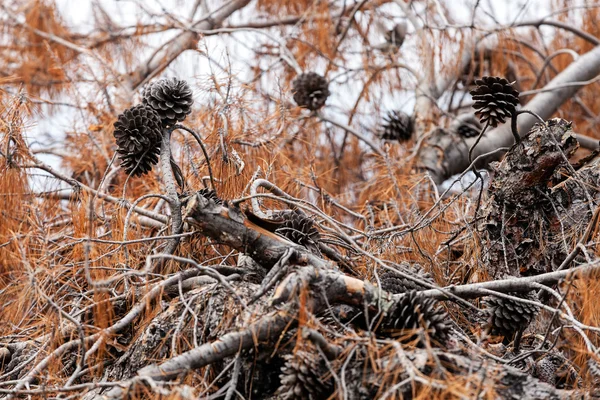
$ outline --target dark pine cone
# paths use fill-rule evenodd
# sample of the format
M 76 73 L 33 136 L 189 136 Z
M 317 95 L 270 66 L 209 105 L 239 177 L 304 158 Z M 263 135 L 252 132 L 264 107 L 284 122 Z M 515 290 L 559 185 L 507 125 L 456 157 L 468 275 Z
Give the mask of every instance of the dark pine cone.
M 462 125 L 458 127 L 457 132 L 460 136 L 462 136 L 466 138 L 474 137 L 478 136 L 481 131 L 473 128 L 472 126 L 466 125 Z
M 317 353 L 314 353 L 303 350 L 299 350 L 294 353 L 284 356 L 286 362 L 281 371 L 281 385 L 277 391 L 278 399 L 287 400 L 315 400 L 326 399 L 333 393 L 333 386 L 330 378 L 328 379 L 329 372 L 326 364 Z
M 381 126 L 379 136 L 384 140 L 408 141 L 411 137 L 413 132 L 413 122 L 411 117 L 402 111 L 389 111 L 384 119 L 384 121 Z
M 500 123 L 504 123 L 506 119 L 512 117 L 516 110 L 516 107 L 519 102 L 518 98 L 519 94 L 506 79 L 497 77 L 491 77 L 487 76 L 475 81 L 477 87 L 470 92 L 474 102 L 473 108 L 475 108 L 482 124 L 489 122 L 490 126 L 495 127 Z
M 303 246 L 315 254 L 320 254 L 318 243 L 320 239 L 319 231 L 315 228 L 313 220 L 305 215 L 299 210 L 288 210 L 273 212 L 269 219 L 262 218 L 254 214 L 249 210 L 244 210 L 246 217 L 253 223 L 269 231 L 284 237 L 292 242 Z
M 536 361 L 533 367 L 532 374 L 534 377 L 563 390 L 566 386 L 575 382 L 578 374 L 570 362 L 563 354 L 556 352 L 552 352 L 547 354 L 546 354 L 540 359 Z
M 298 106 L 308 109 L 312 111 L 317 110 L 324 106 L 327 99 L 330 94 L 327 80 L 319 74 L 312 72 L 308 72 L 299 75 L 293 82 L 293 96 L 294 100 Z
M 478 136 L 481 132 L 482 128 L 481 124 L 477 118 L 473 113 L 465 113 L 459 115 L 451 122 L 450 129 L 465 138 L 473 137 Z
M 206 188 L 205 188 L 198 190 L 198 192 L 197 193 L 201 195 L 207 199 L 207 200 L 211 200 L 220 205 L 224 202 L 219 198 L 214 190 Z
M 148 104 L 157 111 L 162 120 L 164 126 L 171 126 L 185 119 L 187 115 L 191 113 L 191 105 L 193 104 L 192 91 L 186 81 L 175 78 L 163 79 L 147 85 L 143 91 L 143 102 Z
M 159 115 L 150 107 L 144 104 L 140 104 L 124 111 L 118 118 L 114 125 L 114 135 L 118 147 L 117 152 L 121 161 L 121 165 L 127 173 L 135 176 L 139 176 L 148 173 L 158 161 L 161 144 L 161 124 Z
M 380 275 L 381 289 L 390 293 L 397 294 L 428 289 L 428 287 L 425 287 L 414 281 L 403 277 L 400 274 L 388 270 Z M 430 274 L 424 271 L 418 264 L 414 264 L 412 267 L 407 263 L 401 263 L 402 271 L 415 276 L 415 277 L 433 284 L 434 282 Z
M 428 332 L 430 338 L 441 344 L 445 343 L 449 333 L 449 326 L 445 323 L 449 318 L 448 314 L 441 308 L 437 307 L 434 299 L 424 297 L 415 291 L 405 293 L 388 313 L 378 330 L 389 336 L 404 336 L 403 330 L 409 330 L 418 329 L 422 327 Z M 414 340 L 415 336 L 411 336 L 408 341 Z
M 304 246 L 317 244 L 320 238 L 319 231 L 314 227 L 314 223 L 311 218 L 307 217 L 297 210 L 278 212 L 275 216 L 280 218 L 284 221 L 274 232 L 297 244 L 303 245 Z
M 498 297 L 492 296 L 483 301 L 490 312 L 491 333 L 504 336 L 506 340 L 511 340 L 516 332 L 523 331 L 530 323 L 534 318 L 538 311 L 538 307 L 528 304 Z M 532 291 L 524 297 L 529 300 L 537 300 L 537 297 Z M 512 296 L 522 298 L 523 296 L 517 293 L 506 293 Z

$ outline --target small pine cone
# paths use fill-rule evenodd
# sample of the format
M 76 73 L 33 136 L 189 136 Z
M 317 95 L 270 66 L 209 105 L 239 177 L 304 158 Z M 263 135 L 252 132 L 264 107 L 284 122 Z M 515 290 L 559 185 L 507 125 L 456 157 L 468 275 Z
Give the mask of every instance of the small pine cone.
M 538 312 L 538 307 L 528 304 L 498 297 L 492 296 L 483 301 L 490 312 L 490 318 L 489 322 L 491 326 L 491 333 L 501 335 L 508 339 L 512 339 L 515 333 L 526 329 Z M 531 292 L 524 297 L 529 300 L 537 300 L 535 293 Z M 507 293 L 515 297 L 522 297 L 522 295 L 515 293 Z
M 311 218 L 307 217 L 297 210 L 290 211 L 286 211 L 278 212 L 275 216 L 282 219 L 282 224 L 274 232 L 297 244 L 310 248 L 318 247 L 318 243 L 320 239 L 320 232 L 314 227 L 314 223 Z
M 117 152 L 121 161 L 121 165 L 127 173 L 137 177 L 148 173 L 158 161 L 160 151 L 162 134 L 160 117 L 152 108 L 144 104 L 140 104 L 124 111 L 118 118 L 114 125 L 114 135 L 118 147 Z
M 475 81 L 477 87 L 470 92 L 474 102 L 473 109 L 474 107 L 482 125 L 489 122 L 490 126 L 495 127 L 500 123 L 504 123 L 506 119 L 512 117 L 516 110 L 516 106 L 520 103 L 518 99 L 519 94 L 506 79 L 497 77 L 491 77 L 487 76 Z
M 321 358 L 319 354 L 303 350 L 299 350 L 294 354 L 289 354 L 284 357 L 286 361 L 285 365 L 281 368 L 281 385 L 277 391 L 278 398 L 284 400 L 317 400 L 329 398 L 333 391 L 333 387 L 331 379 L 327 379 L 329 372 L 326 363 Z
M 210 201 L 211 200 L 215 202 L 215 203 L 219 205 L 223 204 L 223 201 L 219 198 L 214 190 L 206 188 L 204 188 L 197 191 L 197 193 L 201 195 L 205 198 Z
M 174 77 L 170 79 L 163 79 L 147 85 L 143 91 L 143 102 L 150 105 L 158 113 L 162 120 L 163 126 L 171 126 L 185 119 L 187 115 L 191 113 L 191 105 L 193 104 L 192 91 L 186 81 Z
M 294 100 L 298 106 L 314 111 L 319 109 L 324 106 L 327 99 L 330 94 L 327 80 L 319 74 L 312 72 L 307 72 L 299 75 L 293 82 L 293 96 Z
M 394 140 L 402 142 L 407 141 L 410 139 L 413 133 L 413 122 L 411 117 L 402 111 L 389 111 L 384 119 L 384 121 L 380 128 L 379 136 L 383 140 Z
M 481 124 L 475 114 L 471 113 L 464 113 L 457 116 L 452 122 L 450 126 L 450 130 L 455 132 L 461 136 L 465 138 L 473 137 L 478 136 L 481 132 L 482 128 Z
M 380 275 L 381 289 L 387 292 L 395 294 L 405 293 L 413 291 L 426 290 L 428 288 L 410 279 L 402 277 L 400 274 L 388 270 Z M 434 282 L 430 274 L 423 270 L 420 265 L 415 264 L 411 267 L 408 263 L 402 263 L 401 266 L 403 271 L 410 274 L 423 281 L 426 281 L 433 284 Z
M 387 314 L 379 329 L 379 331 L 388 335 L 397 336 L 398 331 L 418 329 L 422 327 L 427 331 L 431 338 L 441 344 L 445 343 L 448 337 L 450 327 L 445 323 L 449 318 L 448 314 L 442 308 L 436 307 L 436 300 L 424 297 L 415 291 L 405 293 Z M 414 335 L 407 340 L 414 340 Z
M 335 326 L 341 323 L 344 325 L 349 323 L 353 321 L 357 317 L 360 312 L 357 308 L 344 304 L 338 304 L 330 307 L 326 310 L 318 314 L 318 316 L 321 322 L 326 325 Z
M 476 129 L 469 125 L 464 124 L 466 125 L 460 125 L 457 129 L 457 133 L 461 136 L 465 138 L 475 137 L 479 135 L 481 132 L 481 130 Z
M 574 383 L 577 379 L 577 372 L 571 363 L 563 354 L 556 352 L 552 352 L 545 355 L 541 359 L 537 360 L 533 366 L 532 372 L 532 376 L 539 379 L 540 381 L 548 383 L 558 388 L 564 389 L 566 385 Z

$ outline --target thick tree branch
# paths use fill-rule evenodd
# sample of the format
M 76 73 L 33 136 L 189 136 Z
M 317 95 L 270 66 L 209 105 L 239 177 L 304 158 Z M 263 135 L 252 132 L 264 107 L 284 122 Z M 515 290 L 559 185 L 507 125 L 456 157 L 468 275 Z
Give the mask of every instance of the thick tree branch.
M 554 78 L 544 89 L 555 89 L 540 93 L 531 100 L 524 108 L 537 114 L 544 119 L 548 119 L 564 103 L 568 100 L 580 89 L 582 85 L 569 85 L 575 82 L 588 81 L 600 74 L 600 45 L 582 56 Z M 469 138 L 464 140 L 446 139 L 455 143 L 445 144 L 439 143 L 439 138 L 428 138 L 428 145 L 421 147 L 419 167 L 430 172 L 435 182 L 439 184 L 452 175 L 462 172 L 469 166 L 468 151 L 475 143 L 478 138 Z M 473 158 L 492 151 L 498 148 L 511 146 L 514 142 L 509 122 L 486 133 L 473 151 Z M 518 130 L 521 136 L 525 135 L 538 120 L 530 115 L 520 115 L 518 121 Z M 481 166 L 499 158 L 499 154 L 495 153 L 483 160 Z M 451 159 L 452 163 L 444 163 L 445 158 Z
M 143 63 L 134 71 L 130 75 L 128 85 L 131 90 L 134 90 L 142 84 L 157 74 L 165 68 L 185 50 L 193 49 L 197 43 L 199 35 L 195 32 L 187 31 L 173 39 L 169 43 L 164 45 L 159 52 L 152 55 L 147 61 Z M 210 30 L 218 27 L 233 13 L 243 8 L 250 3 L 250 0 L 231 0 L 208 16 L 206 16 L 192 26 L 194 31 L 203 30 Z

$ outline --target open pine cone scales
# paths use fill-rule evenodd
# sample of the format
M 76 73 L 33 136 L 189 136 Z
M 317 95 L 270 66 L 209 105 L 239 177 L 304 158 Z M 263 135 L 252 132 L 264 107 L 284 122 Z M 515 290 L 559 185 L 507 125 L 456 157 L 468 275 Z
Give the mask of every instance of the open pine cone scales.
M 387 114 L 380 128 L 379 136 L 384 140 L 394 140 L 402 142 L 410 139 L 413 132 L 413 122 L 411 117 L 407 114 L 401 111 L 389 111 Z
M 334 389 L 330 379 L 326 379 L 328 372 L 327 366 L 317 353 L 314 353 L 303 350 L 299 350 L 294 354 L 285 355 L 286 363 L 282 368 L 281 372 L 281 385 L 277 392 L 278 399 L 287 400 L 314 400 L 325 399 L 329 397 Z
M 159 115 L 150 107 L 144 104 L 140 104 L 124 111 L 118 118 L 114 125 L 114 135 L 118 147 L 117 152 L 121 161 L 121 166 L 129 175 L 138 176 L 148 173 L 158 161 L 161 143 L 161 123 Z
M 312 219 L 307 217 L 296 210 L 284 211 L 276 214 L 282 221 L 281 225 L 274 232 L 285 237 L 291 241 L 304 246 L 311 245 L 309 246 L 315 245 L 318 243 L 320 236 L 319 231 L 314 227 L 314 223 Z
M 417 290 L 424 290 L 429 288 L 422 285 L 410 279 L 404 277 L 399 274 L 392 271 L 386 271 L 380 275 L 381 288 L 382 290 L 395 294 L 405 293 Z M 433 280 L 430 274 L 424 271 L 418 264 L 414 264 L 412 267 L 407 263 L 402 263 L 401 266 L 403 271 L 412 275 L 419 279 L 433 284 Z
M 160 116 L 164 126 L 171 126 L 184 120 L 187 115 L 191 113 L 191 107 L 193 103 L 192 95 L 192 91 L 186 81 L 175 78 L 169 79 L 162 79 L 146 86 L 143 92 L 143 102 L 149 104 Z
M 395 306 L 388 313 L 381 325 L 380 332 L 392 336 L 396 336 L 403 333 L 404 330 L 412 330 L 423 328 L 427 331 L 431 338 L 440 343 L 446 342 L 449 332 L 449 326 L 445 323 L 449 318 L 446 312 L 437 306 L 434 299 L 424 297 L 415 291 L 411 291 L 402 296 Z M 408 340 L 413 340 L 415 336 L 411 336 Z
M 327 99 L 330 94 L 327 80 L 319 74 L 312 72 L 308 72 L 299 75 L 293 82 L 293 96 L 294 100 L 298 106 L 308 109 L 312 111 L 317 110 L 324 106 Z
M 538 307 L 530 304 L 520 302 L 519 301 L 492 296 L 485 300 L 486 307 L 490 310 L 491 333 L 504 336 L 510 340 L 516 332 L 524 330 L 531 323 L 538 311 Z M 535 295 L 530 293 L 525 298 L 529 300 L 535 300 L 538 298 Z M 523 297 L 516 293 L 507 293 L 516 297 Z
M 490 126 L 494 127 L 501 123 L 503 123 L 515 113 L 516 107 L 519 103 L 518 98 L 519 94 L 506 79 L 497 77 L 491 77 L 487 76 L 475 81 L 477 87 L 470 92 L 474 101 L 473 108 L 475 108 L 482 124 L 489 123 Z

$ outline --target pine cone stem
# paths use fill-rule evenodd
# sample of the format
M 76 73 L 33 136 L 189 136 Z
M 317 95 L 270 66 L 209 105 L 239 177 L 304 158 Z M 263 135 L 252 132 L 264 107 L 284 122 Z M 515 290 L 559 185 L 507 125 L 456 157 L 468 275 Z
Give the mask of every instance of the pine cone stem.
M 522 141 L 518 132 L 518 128 L 517 119 L 519 112 L 516 112 L 512 115 L 511 120 L 511 131 L 513 135 L 515 140 L 515 144 L 518 144 Z
M 181 210 L 181 205 L 177 190 L 177 185 L 171 163 L 171 149 L 170 147 L 171 129 L 163 128 L 161 147 L 160 154 L 161 173 L 164 181 L 167 194 L 170 200 L 168 203 L 170 208 L 171 216 L 171 235 L 177 235 L 183 232 L 183 222 Z M 167 247 L 163 253 L 170 254 L 174 253 L 180 241 L 179 236 L 169 240 Z M 160 260 L 159 269 L 162 269 L 167 260 L 166 257 Z
M 472 156 L 474 149 L 475 149 L 487 130 L 490 125 L 490 121 L 487 121 L 484 127 L 479 135 L 476 140 L 474 144 L 470 147 L 469 152 L 469 165 L 473 164 L 473 160 Z M 473 167 L 474 172 L 475 171 L 475 167 Z
M 206 161 L 212 190 L 217 194 L 216 187 L 214 177 L 209 156 L 205 146 L 204 145 L 200 136 L 200 135 L 193 130 L 185 126 L 177 124 L 173 128 L 173 130 L 178 129 L 183 130 L 191 134 L 200 146 Z
M 512 133 L 515 138 L 515 143 L 520 143 L 521 139 L 521 138 L 518 132 L 518 126 L 517 119 L 518 115 L 523 114 L 529 114 L 535 117 L 540 123 L 544 124 L 545 122 L 543 118 L 542 118 L 537 114 L 536 113 L 529 110 L 518 110 L 520 111 L 516 111 L 512 117 L 511 122 L 511 129 Z

